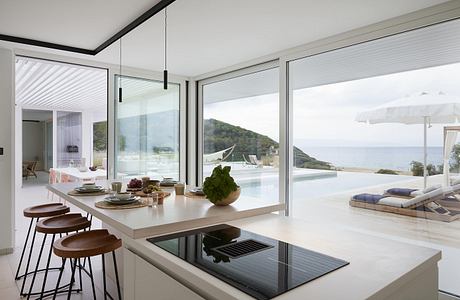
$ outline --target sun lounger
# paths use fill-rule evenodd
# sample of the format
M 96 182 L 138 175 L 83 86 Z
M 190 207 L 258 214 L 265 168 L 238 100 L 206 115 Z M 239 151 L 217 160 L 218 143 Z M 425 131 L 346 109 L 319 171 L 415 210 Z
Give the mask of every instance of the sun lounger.
M 455 210 L 445 208 L 437 201 L 442 201 L 442 199 L 446 198 L 444 190 L 442 188 L 438 188 L 418 195 L 414 197 L 404 196 L 406 197 L 399 197 L 386 193 L 382 195 L 370 194 L 364 194 L 354 195 L 349 202 L 350 206 L 374 210 L 394 213 L 403 215 L 450 222 L 459 218 L 460 218 L 460 209 Z

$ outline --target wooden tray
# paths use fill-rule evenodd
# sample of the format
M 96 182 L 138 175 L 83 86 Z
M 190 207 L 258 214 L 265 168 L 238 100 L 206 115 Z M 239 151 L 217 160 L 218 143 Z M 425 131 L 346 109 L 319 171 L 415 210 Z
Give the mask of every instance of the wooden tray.
M 78 192 L 74 190 L 70 191 L 66 194 L 73 196 L 94 196 L 105 195 L 109 193 L 105 190 L 99 192 L 83 193 Z
M 196 198 L 205 199 L 206 197 L 206 195 L 200 195 L 192 193 L 188 191 L 186 191 L 185 194 L 186 197 L 191 198 Z
M 106 201 L 100 201 L 95 203 L 95 205 L 97 208 L 108 209 L 119 210 L 126 209 L 139 208 L 144 207 L 149 205 L 145 202 L 141 200 L 139 201 L 134 203 L 122 205 L 115 205 L 110 203 Z
M 159 197 L 167 197 L 171 195 L 171 193 L 170 192 L 162 191 L 160 192 L 154 192 L 151 194 L 158 194 Z M 141 197 L 148 197 L 148 194 L 146 194 L 142 191 L 139 191 L 134 194 Z

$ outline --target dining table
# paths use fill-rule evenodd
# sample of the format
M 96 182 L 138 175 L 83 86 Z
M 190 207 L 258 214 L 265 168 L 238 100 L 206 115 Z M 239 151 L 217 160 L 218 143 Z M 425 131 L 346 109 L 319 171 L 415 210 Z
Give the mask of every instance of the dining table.
M 54 169 L 59 179 L 62 175 L 66 175 L 78 181 L 94 180 L 98 179 L 102 179 L 107 177 L 107 173 L 106 170 L 102 169 L 97 169 L 94 171 L 89 170 L 87 167 L 85 171 L 81 171 L 84 170 L 79 168 L 73 167 L 68 167 L 64 168 L 56 168 Z

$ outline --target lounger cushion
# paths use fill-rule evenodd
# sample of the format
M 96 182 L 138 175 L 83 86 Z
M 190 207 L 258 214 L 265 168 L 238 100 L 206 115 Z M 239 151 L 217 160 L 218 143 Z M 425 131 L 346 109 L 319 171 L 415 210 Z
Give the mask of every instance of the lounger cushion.
M 460 184 L 458 184 L 454 185 L 445 187 L 443 187 L 445 193 L 451 194 L 454 193 L 460 193 Z
M 426 188 L 421 192 L 425 193 L 423 194 L 428 193 L 437 189 L 441 188 L 442 187 L 439 183 L 439 185 L 434 185 Z
M 440 188 L 438 189 L 430 192 L 413 198 L 411 199 L 400 198 L 396 197 L 386 197 L 381 199 L 377 204 L 386 205 L 403 208 L 406 208 L 423 202 L 426 200 L 431 199 L 435 200 L 444 194 L 443 190 L 444 189 Z
M 362 194 L 354 195 L 352 198 L 352 200 L 369 203 L 371 204 L 375 204 L 381 200 L 383 198 L 385 198 L 385 196 L 376 194 L 372 194 L 364 193 Z
M 438 200 L 435 198 L 439 198 L 439 197 L 444 195 L 444 192 L 442 188 L 438 188 L 438 189 L 432 191 L 419 196 L 413 198 L 403 203 L 402 206 L 403 207 L 405 208 L 410 206 L 415 205 L 429 199 L 433 199 L 433 201 Z
M 417 189 L 399 188 L 393 188 L 386 190 L 386 193 L 393 195 L 404 196 L 410 196 L 412 192 L 417 191 Z
M 377 203 L 381 205 L 386 205 L 395 207 L 402 208 L 404 203 L 409 201 L 408 199 L 396 197 L 387 197 L 383 198 Z

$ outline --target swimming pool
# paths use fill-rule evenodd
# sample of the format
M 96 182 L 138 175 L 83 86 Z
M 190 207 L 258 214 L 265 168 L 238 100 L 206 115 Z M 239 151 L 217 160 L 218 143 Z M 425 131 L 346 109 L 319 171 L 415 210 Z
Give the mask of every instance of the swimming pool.
M 412 176 L 379 174 L 369 173 L 346 172 L 337 172 L 337 176 L 324 177 L 318 178 L 302 178 L 294 179 L 293 188 L 293 201 L 299 200 L 306 201 L 331 194 L 378 185 L 416 179 Z M 249 182 L 245 182 L 240 184 L 243 195 L 273 199 L 278 199 L 278 178 L 262 178 L 256 179 Z M 234 178 L 238 183 L 238 177 Z

